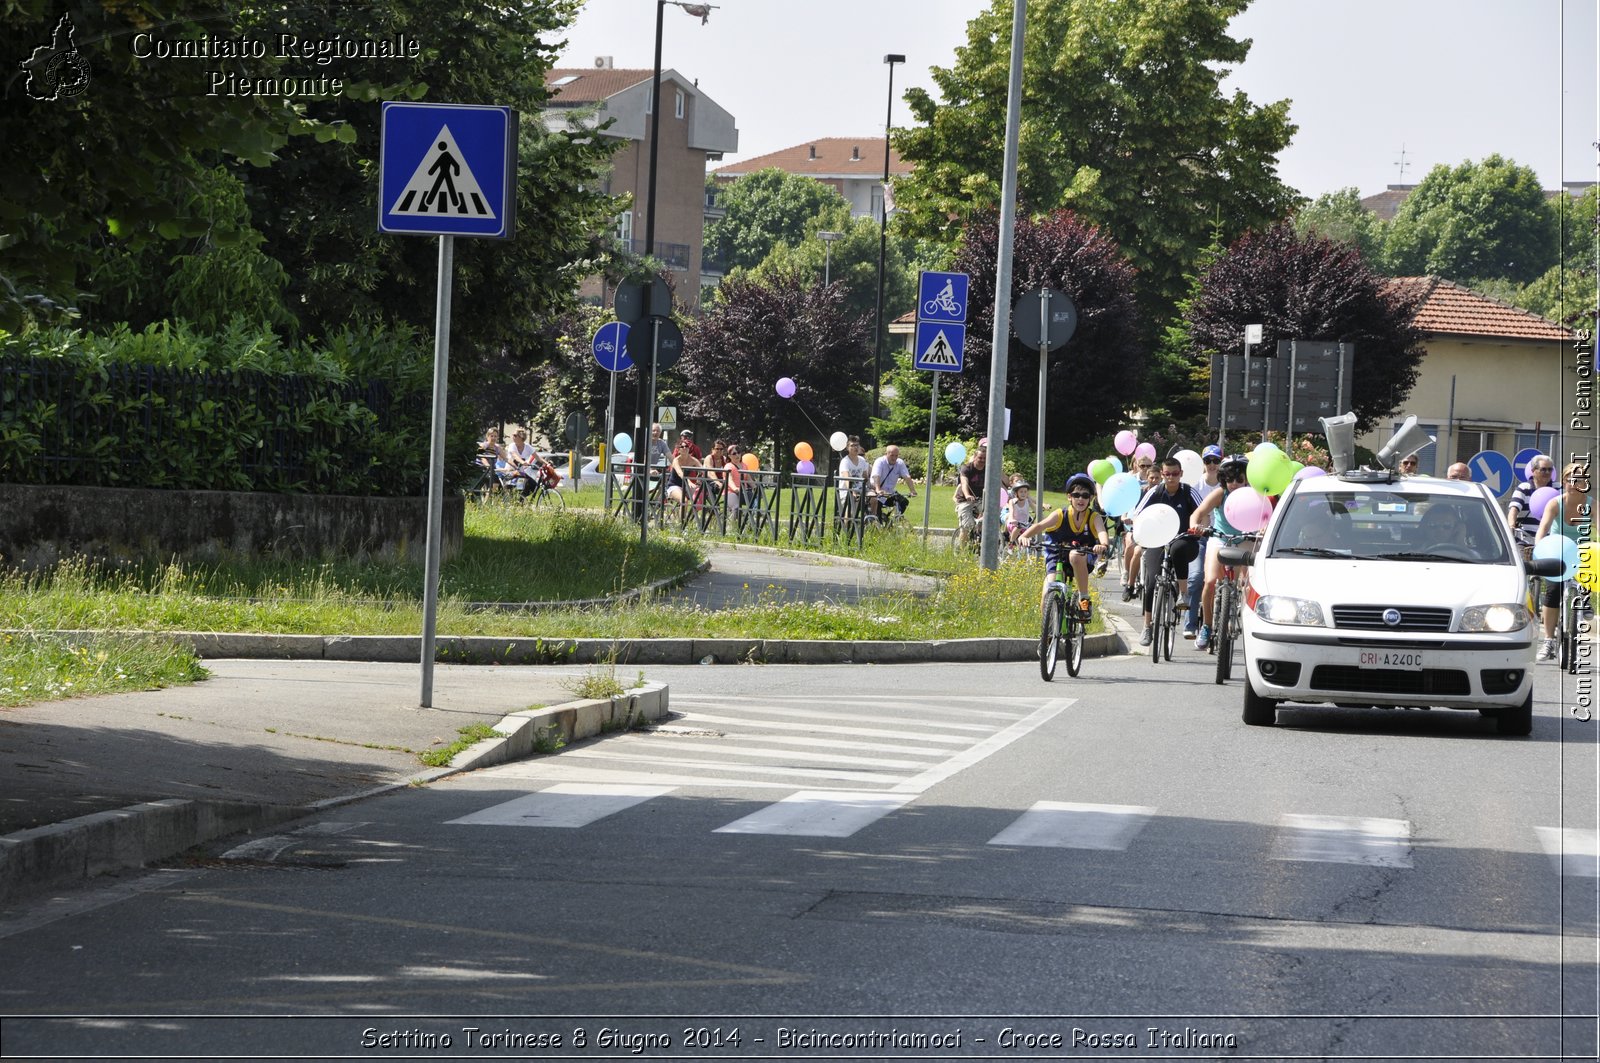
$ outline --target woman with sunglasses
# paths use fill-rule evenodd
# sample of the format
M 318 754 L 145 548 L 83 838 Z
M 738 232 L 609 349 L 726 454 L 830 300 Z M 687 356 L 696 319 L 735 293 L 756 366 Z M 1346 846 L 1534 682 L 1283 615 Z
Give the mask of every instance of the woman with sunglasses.
M 1099 559 L 1109 547 L 1106 525 L 1099 512 L 1092 507 L 1095 494 L 1095 482 L 1087 473 L 1075 473 L 1066 481 L 1068 504 L 1063 509 L 1054 511 L 1025 529 L 1017 541 L 1026 547 L 1036 535 L 1043 535 L 1046 552 L 1046 569 L 1041 601 L 1056 573 L 1070 566 L 1081 599 L 1082 619 L 1088 621 L 1090 613 L 1088 578 L 1091 559 Z
M 1546 507 L 1535 537 L 1535 544 L 1549 534 L 1564 535 L 1576 542 L 1587 540 L 1592 524 L 1593 510 L 1588 498 L 1590 487 L 1590 470 L 1588 464 L 1573 462 L 1563 469 L 1561 494 Z M 1558 650 L 1557 630 L 1565 584 L 1562 580 L 1546 579 L 1542 616 L 1545 639 L 1536 656 L 1536 661 L 1546 661 L 1556 658 Z
M 1531 557 L 1531 549 L 1541 521 L 1542 513 L 1532 513 L 1531 497 L 1534 492 L 1552 484 L 1554 469 L 1553 459 L 1549 455 L 1538 454 L 1528 461 L 1526 468 L 1528 479 L 1516 487 L 1508 504 L 1507 518 L 1515 540 L 1522 551 L 1525 559 Z

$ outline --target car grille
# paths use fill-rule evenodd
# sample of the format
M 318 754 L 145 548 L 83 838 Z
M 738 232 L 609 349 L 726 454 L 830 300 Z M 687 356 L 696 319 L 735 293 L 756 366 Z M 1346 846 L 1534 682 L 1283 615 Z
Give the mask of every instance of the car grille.
M 1364 669 L 1353 666 L 1320 665 L 1313 670 L 1309 686 L 1315 690 L 1336 692 L 1341 691 L 1407 695 L 1465 696 L 1472 694 L 1468 672 L 1456 669 L 1426 669 L 1415 671 Z
M 1388 625 L 1382 615 L 1391 606 L 1377 605 L 1335 605 L 1332 609 L 1335 628 L 1409 632 L 1448 632 L 1453 612 L 1449 608 L 1426 607 L 1395 607 L 1402 617 L 1397 625 Z

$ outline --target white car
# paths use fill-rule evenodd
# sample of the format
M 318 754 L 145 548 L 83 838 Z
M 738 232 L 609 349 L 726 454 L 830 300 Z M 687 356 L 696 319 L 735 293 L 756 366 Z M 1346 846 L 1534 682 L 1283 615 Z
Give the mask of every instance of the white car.
M 1488 489 L 1475 483 L 1426 478 L 1393 479 L 1387 472 L 1360 471 L 1294 481 L 1281 498 L 1256 548 L 1224 548 L 1224 562 L 1248 565 L 1248 585 L 1242 605 L 1242 642 L 1246 674 L 1242 720 L 1250 725 L 1273 725 L 1279 702 L 1331 703 L 1343 707 L 1422 707 L 1476 710 L 1495 719 L 1500 734 L 1525 735 L 1531 731 L 1533 657 L 1539 631 L 1526 603 L 1529 575 L 1557 576 L 1563 569 L 1559 560 L 1525 562 L 1510 537 L 1503 514 Z
M 584 487 L 604 485 L 604 474 L 599 471 L 599 458 L 595 456 L 579 456 L 579 483 Z M 559 489 L 569 491 L 574 490 L 568 463 L 570 455 L 565 452 L 552 452 L 543 456 L 555 466 L 561 478 Z

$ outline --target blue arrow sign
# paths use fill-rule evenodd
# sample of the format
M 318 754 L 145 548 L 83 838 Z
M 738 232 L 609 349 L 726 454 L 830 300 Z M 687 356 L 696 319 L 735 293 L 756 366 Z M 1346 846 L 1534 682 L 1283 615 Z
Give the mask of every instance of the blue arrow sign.
M 933 322 L 919 322 L 917 326 L 914 362 L 915 369 L 961 373 L 963 365 L 965 325 Z
M 1483 451 L 1474 455 L 1467 463 L 1473 480 L 1485 484 L 1494 496 L 1502 496 L 1512 489 L 1517 483 L 1510 460 L 1501 453 L 1493 451 Z
M 510 238 L 514 231 L 517 115 L 509 107 L 387 102 L 382 104 L 378 227 L 381 232 L 416 235 L 445 235 Z
M 601 326 L 597 331 L 592 342 L 592 351 L 601 368 L 611 372 L 620 372 L 632 368 L 634 364 L 632 357 L 626 351 L 625 344 L 629 331 L 629 325 L 621 322 L 612 322 Z
M 1519 450 L 1512 460 L 1513 474 L 1521 480 L 1526 481 L 1531 479 L 1527 466 L 1536 457 L 1543 453 L 1538 447 L 1527 447 Z
M 959 324 L 966 323 L 969 282 L 969 276 L 962 273 L 925 271 L 920 274 L 917 315 L 919 321 Z

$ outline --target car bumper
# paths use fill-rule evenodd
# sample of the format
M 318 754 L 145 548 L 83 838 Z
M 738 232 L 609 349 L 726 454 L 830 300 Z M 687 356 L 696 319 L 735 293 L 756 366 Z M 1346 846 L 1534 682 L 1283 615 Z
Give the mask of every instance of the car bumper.
M 1387 638 L 1322 629 L 1291 629 L 1247 621 L 1242 636 L 1248 680 L 1258 696 L 1283 701 L 1326 702 L 1392 706 L 1421 706 L 1469 709 L 1520 705 L 1530 693 L 1533 677 L 1534 627 L 1501 635 L 1431 635 Z

